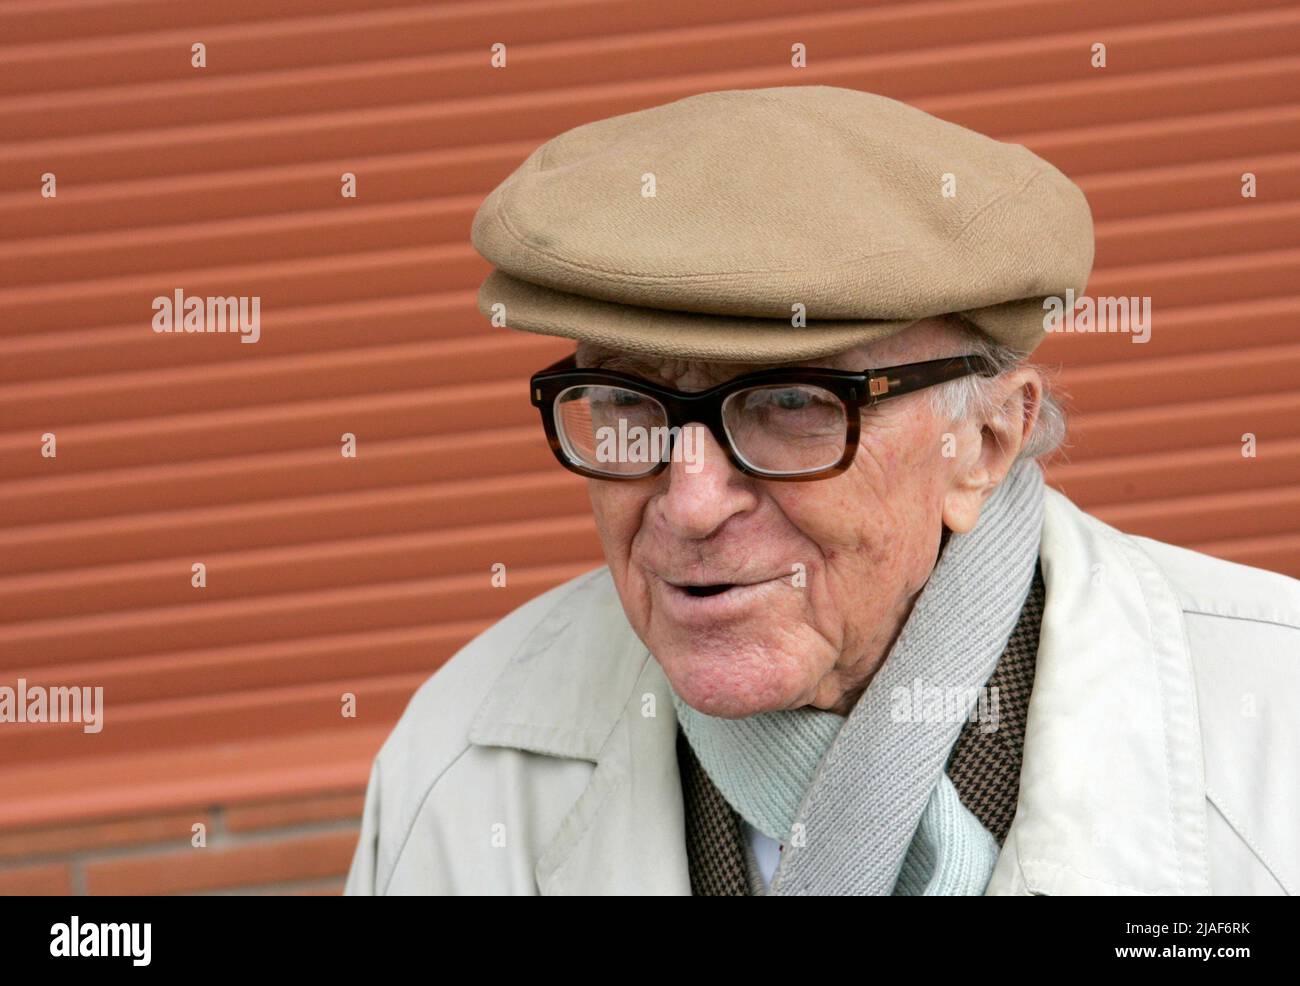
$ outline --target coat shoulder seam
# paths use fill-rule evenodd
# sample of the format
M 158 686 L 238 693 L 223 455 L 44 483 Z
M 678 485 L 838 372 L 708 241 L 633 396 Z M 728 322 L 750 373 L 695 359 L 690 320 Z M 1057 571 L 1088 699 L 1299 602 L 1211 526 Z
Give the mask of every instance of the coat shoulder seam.
M 1280 627 L 1292 630 L 1300 631 L 1300 619 L 1295 622 L 1272 619 L 1260 616 L 1252 616 L 1228 613 L 1194 606 L 1184 607 L 1184 612 L 1189 614 L 1210 617 L 1253 623 L 1257 623 Z

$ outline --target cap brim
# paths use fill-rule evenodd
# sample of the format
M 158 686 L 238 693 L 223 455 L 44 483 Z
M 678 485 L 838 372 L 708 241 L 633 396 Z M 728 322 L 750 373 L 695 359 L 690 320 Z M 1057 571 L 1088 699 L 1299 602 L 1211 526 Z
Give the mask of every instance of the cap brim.
M 504 305 L 504 324 L 514 329 L 590 342 L 607 348 L 662 357 L 724 362 L 760 363 L 796 361 L 838 353 L 897 333 L 921 319 L 817 321 L 801 328 L 781 319 L 712 315 L 624 305 L 554 290 L 495 270 L 484 281 L 478 293 L 478 309 L 491 319 L 494 305 Z

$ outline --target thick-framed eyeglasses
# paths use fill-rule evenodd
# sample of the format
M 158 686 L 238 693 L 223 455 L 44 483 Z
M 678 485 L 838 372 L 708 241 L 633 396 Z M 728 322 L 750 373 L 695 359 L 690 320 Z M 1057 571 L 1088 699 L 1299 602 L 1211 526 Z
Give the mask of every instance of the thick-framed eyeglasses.
M 833 477 L 847 470 L 856 455 L 862 408 L 972 374 L 992 375 L 997 371 L 990 361 L 974 354 L 858 371 L 797 367 L 757 370 L 696 393 L 676 390 L 630 374 L 597 368 L 578 368 L 572 355 L 531 376 L 531 401 L 539 410 L 550 447 L 561 465 L 582 476 L 608 480 L 641 480 L 657 475 L 682 451 L 684 429 L 693 423 L 707 428 L 738 471 L 771 481 L 807 481 Z

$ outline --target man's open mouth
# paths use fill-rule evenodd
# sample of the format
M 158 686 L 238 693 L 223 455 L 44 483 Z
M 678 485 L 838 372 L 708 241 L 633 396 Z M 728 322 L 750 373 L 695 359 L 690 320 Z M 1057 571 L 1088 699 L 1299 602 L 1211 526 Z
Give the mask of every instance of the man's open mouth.
M 710 596 L 719 594 L 733 588 L 736 584 L 724 583 L 723 584 L 705 585 L 689 585 L 680 587 L 690 595 L 698 597 Z

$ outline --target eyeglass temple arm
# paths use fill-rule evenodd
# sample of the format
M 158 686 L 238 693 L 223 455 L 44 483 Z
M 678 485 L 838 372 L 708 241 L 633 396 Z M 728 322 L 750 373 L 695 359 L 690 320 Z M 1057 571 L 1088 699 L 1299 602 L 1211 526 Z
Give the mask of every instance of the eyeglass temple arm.
M 875 403 L 885 399 L 900 396 L 972 374 L 990 375 L 996 370 L 992 363 L 980 356 L 959 356 L 906 364 L 879 370 L 868 370 L 868 391 L 866 403 Z

